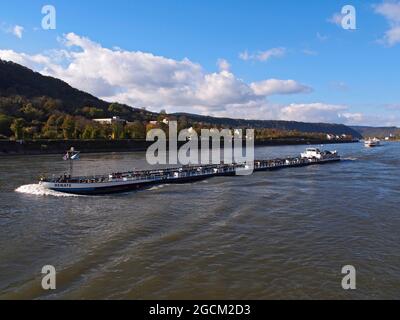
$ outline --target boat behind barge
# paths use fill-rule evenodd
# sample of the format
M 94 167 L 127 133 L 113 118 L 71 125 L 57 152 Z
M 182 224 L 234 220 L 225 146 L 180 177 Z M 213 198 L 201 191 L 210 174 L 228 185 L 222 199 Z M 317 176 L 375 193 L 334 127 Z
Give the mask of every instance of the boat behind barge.
M 252 167 L 245 163 L 239 164 L 235 163 L 231 164 L 222 164 L 216 164 L 192 166 L 186 166 L 154 170 L 146 170 L 126 172 L 118 172 L 107 175 L 72 177 L 72 175 L 64 175 L 57 178 L 42 178 L 39 183 L 43 187 L 54 191 L 73 194 L 88 195 L 97 195 L 128 191 L 148 188 L 155 185 L 178 183 L 186 183 L 198 181 L 213 177 L 222 176 L 236 176 L 239 170 L 250 170 Z M 255 160 L 253 169 L 255 172 L 275 170 L 286 168 L 307 166 L 340 161 L 340 157 L 337 152 L 323 151 L 323 152 L 316 148 L 309 148 L 298 157 L 268 160 Z

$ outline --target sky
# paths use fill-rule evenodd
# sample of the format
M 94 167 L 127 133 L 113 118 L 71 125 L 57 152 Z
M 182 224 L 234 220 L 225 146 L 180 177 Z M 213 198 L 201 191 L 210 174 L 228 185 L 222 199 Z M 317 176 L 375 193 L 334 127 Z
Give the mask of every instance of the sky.
M 400 126 L 400 0 L 352 1 L 310 0 L 302 2 L 293 0 L 274 1 L 270 0 L 171 0 L 57 1 L 15 0 L 2 3 L 0 11 L 0 58 L 22 64 L 43 74 L 60 78 L 75 87 L 93 94 L 107 101 L 125 103 L 131 106 L 156 111 L 185 112 L 236 118 L 293 120 L 297 121 L 342 123 L 350 125 Z M 51 5 L 55 10 L 55 29 L 48 29 L 48 11 L 41 13 L 44 5 Z M 354 29 L 343 29 L 342 20 L 350 17 L 355 22 Z M 342 15 L 342 7 L 349 5 L 355 9 L 354 13 L 347 11 Z M 43 18 L 47 24 L 42 25 Z

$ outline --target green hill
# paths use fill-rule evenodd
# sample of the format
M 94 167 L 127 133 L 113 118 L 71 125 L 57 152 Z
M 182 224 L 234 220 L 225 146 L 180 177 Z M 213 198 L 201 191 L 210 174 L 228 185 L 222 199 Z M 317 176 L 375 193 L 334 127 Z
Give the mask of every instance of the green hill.
M 388 137 L 391 135 L 396 136 L 400 136 L 400 128 L 396 127 L 381 127 L 361 126 L 352 126 L 351 128 L 355 130 L 361 134 L 362 136 L 366 138 L 373 137 L 381 138 Z
M 79 110 L 86 107 L 96 108 L 103 111 L 103 115 L 99 110 L 98 115 L 106 116 L 116 115 L 108 110 L 110 103 L 97 98 L 87 93 L 74 88 L 63 81 L 52 77 L 42 75 L 16 63 L 0 60 L 0 112 L 10 116 L 18 115 L 18 110 L 14 110 L 19 106 L 19 101 L 23 100 L 28 101 L 40 108 L 46 110 L 46 106 L 40 104 L 49 101 L 57 111 L 63 112 L 73 115 L 86 115 Z M 155 113 L 150 112 L 140 109 L 134 108 L 121 104 L 120 106 L 123 110 L 124 116 L 129 120 L 141 119 L 145 120 L 157 116 Z
M 272 120 L 248 120 L 242 119 L 222 118 L 182 113 L 176 113 L 175 116 L 181 116 L 185 115 L 188 119 L 192 119 L 193 121 L 208 124 L 237 128 L 244 127 L 250 127 L 256 129 L 273 129 L 289 131 L 293 131 L 313 133 L 326 133 L 338 135 L 344 134 L 353 136 L 355 138 L 362 138 L 359 132 L 345 125 L 341 124 L 317 123 L 309 123 L 292 121 Z
M 67 130 L 75 130 L 74 138 L 79 138 L 84 135 L 83 132 L 87 126 L 93 126 L 91 119 L 118 116 L 130 122 L 145 124 L 151 120 L 156 120 L 160 114 L 141 109 L 131 107 L 123 104 L 107 102 L 87 93 L 74 88 L 59 79 L 42 75 L 16 63 L 0 60 L 0 136 L 9 137 L 19 128 L 25 132 L 24 137 L 31 137 L 40 136 L 45 129 L 52 130 L 58 126 L 64 128 L 70 126 L 71 118 L 79 124 Z M 350 135 L 356 138 L 362 137 L 357 131 L 347 126 L 339 124 L 309 123 L 286 121 L 272 121 L 220 118 L 190 114 L 173 114 L 177 118 L 183 117 L 188 124 L 200 124 L 215 126 L 240 128 L 271 129 L 286 131 L 296 131 L 306 133 L 329 133 L 339 135 L 343 134 Z

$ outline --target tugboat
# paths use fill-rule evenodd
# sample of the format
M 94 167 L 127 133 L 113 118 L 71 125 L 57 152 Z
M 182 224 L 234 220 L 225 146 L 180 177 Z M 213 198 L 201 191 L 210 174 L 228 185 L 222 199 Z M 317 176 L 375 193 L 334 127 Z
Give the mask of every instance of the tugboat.
M 376 147 L 381 146 L 381 141 L 377 138 L 372 138 L 374 139 L 369 139 L 365 140 L 364 145 L 365 143 L 365 146 L 370 148 L 372 147 Z
M 184 183 L 193 182 L 219 176 L 235 176 L 239 170 L 247 170 L 252 169 L 256 172 L 261 171 L 268 171 L 286 168 L 299 167 L 340 161 L 341 159 L 336 151 L 321 151 L 316 148 L 309 148 L 298 157 L 268 160 L 255 160 L 253 164 L 243 163 L 198 165 L 182 166 L 183 167 L 161 169 L 124 172 L 117 172 L 106 175 L 90 176 L 73 176 L 73 162 L 79 159 L 79 152 L 71 148 L 63 158 L 70 161 L 70 171 L 69 176 L 65 174 L 56 178 L 48 178 L 44 177 L 40 179 L 39 184 L 43 187 L 55 191 L 74 194 L 85 195 L 98 195 L 142 189 L 161 184 Z

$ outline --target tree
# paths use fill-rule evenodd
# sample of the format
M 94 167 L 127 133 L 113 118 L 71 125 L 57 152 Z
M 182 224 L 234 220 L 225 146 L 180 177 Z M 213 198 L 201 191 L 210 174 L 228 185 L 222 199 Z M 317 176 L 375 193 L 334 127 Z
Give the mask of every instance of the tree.
M 12 133 L 10 127 L 12 123 L 12 118 L 2 114 L 0 114 L 0 135 L 10 136 Z
M 92 139 L 93 127 L 90 125 L 86 125 L 86 126 L 83 132 L 82 137 L 82 138 L 87 140 L 88 139 Z
M 84 107 L 82 110 L 82 114 L 86 117 L 90 119 L 100 118 L 104 116 L 104 112 L 102 109 L 93 107 Z
M 34 126 L 30 126 L 28 127 L 24 127 L 23 130 L 23 135 L 24 139 L 31 139 L 35 138 L 36 135 L 38 131 L 38 128 Z
M 140 121 L 137 120 L 132 123 L 128 124 L 125 128 L 127 132 L 129 137 L 133 139 L 145 139 L 146 135 L 146 129 L 144 125 L 141 121 Z
M 108 111 L 114 116 L 121 116 L 127 114 L 128 110 L 122 105 L 118 103 L 113 103 L 109 106 Z
M 57 116 L 55 115 L 51 115 L 46 122 L 42 129 L 42 133 L 45 138 L 52 139 L 56 139 L 58 135 L 57 118 Z
M 188 129 L 189 125 L 188 121 L 186 116 L 183 115 L 178 118 L 178 132 L 184 129 Z
M 75 139 L 79 139 L 82 135 L 84 131 L 86 126 L 91 123 L 88 120 L 83 117 L 79 116 L 73 118 L 75 124 L 74 129 L 73 138 Z
M 122 124 L 117 122 L 112 124 L 112 139 L 115 140 L 122 138 L 123 138 L 124 134 L 124 128 Z
M 160 111 L 158 117 L 157 116 L 157 120 L 159 123 L 163 122 L 164 119 L 167 119 L 167 114 L 165 110 L 164 109 Z
M 64 139 L 72 139 L 74 135 L 75 127 L 75 123 L 73 117 L 68 115 L 69 116 L 66 116 L 63 122 L 62 127 Z
M 43 115 L 44 115 L 43 111 L 39 110 L 34 107 L 33 107 L 32 103 L 28 103 L 21 108 L 20 111 L 23 115 L 23 117 L 29 121 L 36 120 L 34 119 L 38 120 L 42 119 Z
M 23 133 L 25 122 L 25 120 L 21 118 L 18 118 L 13 121 L 10 128 L 14 134 L 14 136 L 16 140 L 20 140 L 23 139 Z
M 91 139 L 98 139 L 105 138 L 105 137 L 100 129 L 101 128 L 95 127 L 93 127 L 91 134 Z
M 44 104 L 43 107 L 47 112 L 53 112 L 58 108 L 58 104 L 57 103 L 54 99 L 50 98 L 48 98 Z

